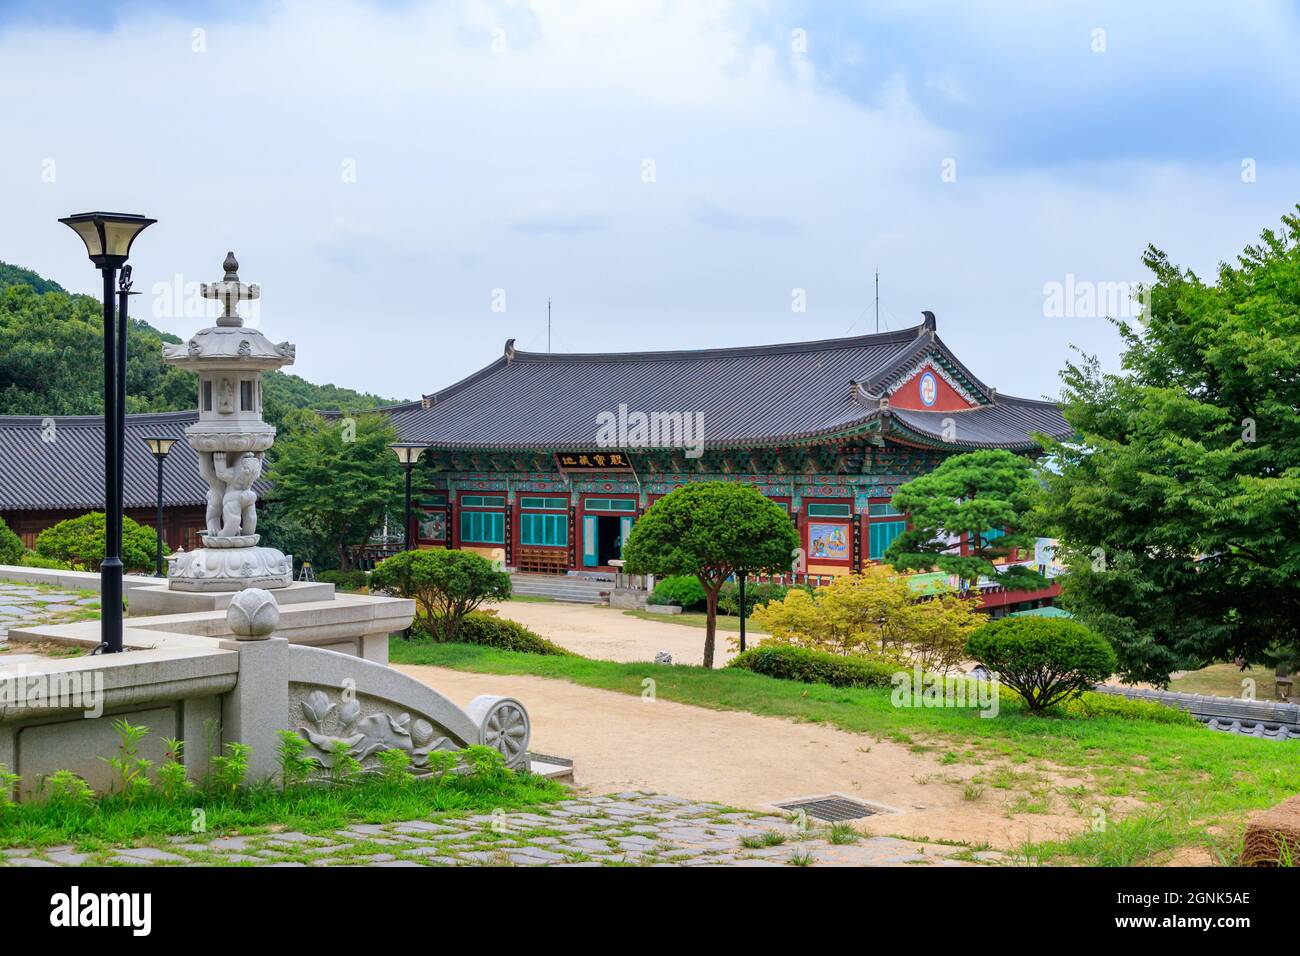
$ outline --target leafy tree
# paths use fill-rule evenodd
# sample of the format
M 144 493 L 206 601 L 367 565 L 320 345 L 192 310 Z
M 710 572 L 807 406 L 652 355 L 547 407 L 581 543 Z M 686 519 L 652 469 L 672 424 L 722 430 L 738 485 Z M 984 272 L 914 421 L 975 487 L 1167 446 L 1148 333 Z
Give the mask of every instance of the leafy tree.
M 25 549 L 21 538 L 9 528 L 2 518 L 0 518 L 0 564 L 15 565 L 19 563 L 24 553 Z
M 102 305 L 93 297 L 71 293 L 30 271 L 0 262 L 0 414 L 62 415 L 102 413 Z M 180 337 L 157 330 L 141 319 L 131 319 L 128 324 L 127 407 L 130 413 L 194 409 L 197 399 L 197 380 L 192 372 L 163 364 L 161 343 L 180 343 Z M 367 409 L 394 403 L 376 396 L 330 385 L 316 386 L 295 375 L 274 370 L 262 376 L 266 419 L 277 426 L 292 409 Z
M 1038 517 L 1060 540 L 1057 551 L 1071 571 L 1063 580 L 1063 603 L 1115 645 L 1124 678 L 1164 684 L 1172 671 L 1233 659 L 1249 663 L 1300 652 L 1300 390 L 1300 214 L 1283 216 L 1281 231 L 1265 231 L 1259 244 L 1248 246 L 1233 265 L 1221 264 L 1213 285 L 1177 266 L 1153 246 L 1142 257 L 1154 275 L 1142 324 L 1115 321 L 1124 341 L 1121 374 L 1102 374 L 1094 356 L 1065 368 L 1063 413 L 1081 435 L 1076 441 L 1048 444 L 1054 462 Z
M 496 569 L 492 563 L 476 553 L 456 550 L 432 549 L 401 552 L 382 561 L 370 575 L 370 589 L 388 591 L 416 601 L 420 613 L 437 640 L 454 642 L 458 630 L 467 615 L 487 600 L 498 601 L 508 599 L 511 593 L 510 574 Z
M 984 665 L 1023 698 L 1031 711 L 1038 712 L 1076 696 L 1093 685 L 1107 680 L 1117 667 L 1116 655 L 1105 639 L 1077 622 L 1060 618 L 1008 617 L 987 623 L 970 637 L 968 648 L 970 656 Z
M 982 450 L 949 457 L 938 468 L 899 487 L 893 499 L 894 506 L 909 515 L 909 528 L 893 540 L 883 556 L 896 570 L 932 571 L 936 568 L 961 580 L 965 590 L 982 576 L 996 579 L 1007 587 L 1033 589 L 1047 586 L 1047 580 L 1035 570 L 1024 566 L 999 567 L 994 562 L 1011 556 L 1018 549 L 1032 549 L 1036 538 L 1023 526 L 1038 487 L 1035 466 L 1029 460 L 1004 450 Z M 965 534 L 967 555 L 960 554 L 955 540 Z
M 383 521 L 385 513 L 402 506 L 403 480 L 400 464 L 387 445 L 397 439 L 390 421 L 375 415 L 331 421 L 312 415 L 299 418 L 288 432 L 277 440 L 267 474 L 273 489 L 270 497 L 281 521 L 292 522 L 312 536 L 320 548 L 334 551 L 342 570 L 350 567 L 349 547 L 363 544 Z
M 310 562 L 317 571 L 317 578 L 337 561 L 337 552 L 332 542 L 322 541 L 321 537 L 302 524 L 297 515 L 287 513 L 284 503 L 273 498 L 269 498 L 258 505 L 257 531 L 263 544 L 273 547 L 292 557 L 299 563 Z M 366 572 L 358 571 L 362 576 Z
M 635 524 L 623 551 L 627 571 L 632 574 L 695 575 L 705 590 L 707 619 L 703 666 L 713 667 L 718 593 L 723 583 L 736 572 L 769 573 L 788 571 L 800 539 L 785 511 L 749 485 L 728 482 L 712 482 L 681 486 L 653 505 Z
M 881 566 L 869 566 L 860 574 L 844 575 L 811 593 L 802 589 L 792 589 L 782 601 L 774 601 L 754 611 L 754 624 L 771 634 L 762 643 L 794 647 L 840 655 L 865 655 L 945 673 L 964 658 L 967 637 L 984 621 L 976 603 L 945 588 L 932 589 L 924 596 L 912 589 L 906 577 Z
M 61 562 L 77 570 L 97 571 L 104 558 L 105 516 L 103 512 L 90 512 L 60 522 L 42 531 L 36 538 L 36 552 L 47 560 Z M 141 525 L 129 517 L 123 516 L 121 559 L 126 572 L 153 572 L 155 567 L 157 536 L 154 527 Z M 164 541 L 164 554 L 170 553 Z

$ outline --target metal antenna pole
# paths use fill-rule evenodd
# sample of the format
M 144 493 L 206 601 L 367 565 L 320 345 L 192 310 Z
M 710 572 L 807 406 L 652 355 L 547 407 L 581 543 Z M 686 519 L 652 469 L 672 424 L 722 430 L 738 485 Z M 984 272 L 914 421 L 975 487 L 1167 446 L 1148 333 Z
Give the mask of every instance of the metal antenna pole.
M 549 354 L 551 351 L 551 300 L 548 296 L 547 333 L 547 350 Z
M 876 333 L 878 334 L 880 330 L 879 325 L 879 272 L 877 268 L 875 272 L 875 319 Z

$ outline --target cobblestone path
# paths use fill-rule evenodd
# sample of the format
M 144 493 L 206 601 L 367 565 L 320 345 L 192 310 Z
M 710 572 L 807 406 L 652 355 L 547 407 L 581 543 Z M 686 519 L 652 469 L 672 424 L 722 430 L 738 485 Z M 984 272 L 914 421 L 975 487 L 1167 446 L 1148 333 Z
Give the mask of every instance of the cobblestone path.
M 0 850 L 6 866 L 151 865 L 333 866 L 552 866 L 685 865 L 797 866 L 988 865 L 1004 861 L 1002 853 L 880 836 L 850 836 L 843 828 L 834 832 L 820 825 L 801 827 L 785 817 L 731 810 L 719 804 L 634 792 L 599 797 L 576 797 L 526 812 L 500 813 L 377 824 L 354 824 L 345 829 L 314 833 L 287 831 L 210 838 L 189 835 L 174 837 L 151 846 L 116 847 L 88 854 L 69 847 Z

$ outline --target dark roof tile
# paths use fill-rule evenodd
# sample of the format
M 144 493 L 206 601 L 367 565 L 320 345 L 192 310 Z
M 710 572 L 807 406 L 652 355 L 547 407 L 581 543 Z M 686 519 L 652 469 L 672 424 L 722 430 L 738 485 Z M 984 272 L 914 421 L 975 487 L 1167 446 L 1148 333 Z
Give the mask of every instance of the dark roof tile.
M 882 334 L 790 344 L 690 351 L 589 354 L 556 354 L 515 351 L 509 342 L 503 357 L 465 379 L 416 403 L 388 408 L 402 440 L 422 442 L 441 448 L 575 448 L 595 445 L 599 416 L 627 404 L 629 413 L 702 413 L 705 442 L 713 447 L 769 443 L 842 431 L 873 421 L 879 409 L 852 399 L 849 381 L 882 386 L 930 349 L 938 352 L 994 404 L 962 415 L 970 429 L 971 444 L 1018 448 L 1032 445 L 1027 432 L 1040 429 L 1057 435 L 1068 430 L 1055 405 L 1001 397 L 971 376 L 928 327 L 921 326 Z M 940 434 L 942 413 L 913 413 L 920 417 L 903 419 L 925 435 Z
M 0 416 L 0 510 L 102 509 L 104 504 L 103 469 L 103 418 L 96 416 Z M 198 420 L 198 411 L 126 416 L 124 455 L 124 505 L 129 508 L 150 507 L 156 505 L 156 462 L 144 442 L 145 437 L 161 436 L 177 438 L 164 466 L 164 502 L 168 507 L 205 503 L 207 487 L 199 475 L 196 454 L 184 440 L 184 428 Z

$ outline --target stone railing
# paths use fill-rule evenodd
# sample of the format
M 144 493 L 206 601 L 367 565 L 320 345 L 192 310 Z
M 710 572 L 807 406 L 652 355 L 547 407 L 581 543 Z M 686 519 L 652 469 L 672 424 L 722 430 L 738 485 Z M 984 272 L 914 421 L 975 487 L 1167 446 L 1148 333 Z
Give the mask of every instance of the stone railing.
M 209 615 L 173 615 L 178 626 L 199 620 L 203 634 L 172 630 L 139 628 L 134 620 L 126 633 L 127 647 L 139 647 L 145 634 L 154 646 L 120 653 L 67 659 L 22 655 L 0 662 L 0 763 L 21 776 L 20 796 L 37 793 L 45 776 L 60 770 L 71 770 L 101 792 L 112 786 L 111 769 L 106 761 L 119 749 L 113 722 L 123 719 L 150 730 L 140 747 L 140 756 L 161 763 L 165 738 L 181 739 L 185 764 L 194 780 L 203 778 L 212 756 L 233 740 L 250 746 L 248 782 L 272 779 L 278 771 L 279 731 L 296 731 L 309 744 L 305 754 L 327 769 L 340 746 L 366 770 L 375 769 L 380 751 L 396 749 L 408 753 L 412 774 L 427 773 L 430 753 L 484 744 L 499 751 L 511 768 L 527 767 L 531 727 L 525 707 L 512 697 L 480 696 L 463 710 L 429 686 L 373 660 L 305 643 L 293 643 L 281 632 L 282 613 L 270 591 L 249 589 L 236 593 L 223 615 L 225 627 L 215 628 Z M 72 625 L 28 628 L 26 636 L 37 641 Z M 288 630 L 311 631 L 302 620 Z

